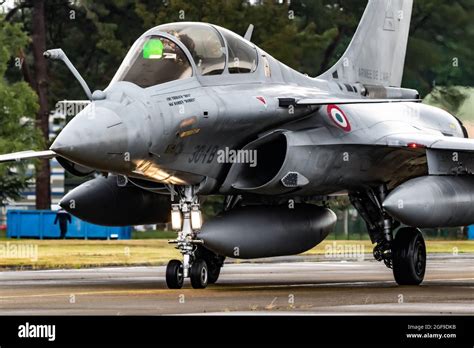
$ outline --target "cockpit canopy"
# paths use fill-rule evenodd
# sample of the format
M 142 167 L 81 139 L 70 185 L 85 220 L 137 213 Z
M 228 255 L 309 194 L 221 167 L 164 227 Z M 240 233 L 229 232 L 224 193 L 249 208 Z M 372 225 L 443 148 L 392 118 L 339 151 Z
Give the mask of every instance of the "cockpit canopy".
M 202 23 L 172 23 L 159 26 L 153 29 L 150 34 L 142 37 L 133 45 L 112 81 L 128 81 L 144 88 L 172 81 L 191 77 L 195 74 L 202 76 L 220 75 L 227 71 L 231 74 L 252 73 L 257 69 L 258 57 L 256 48 L 244 39 L 228 30 Z M 174 40 L 179 40 L 189 52 L 183 51 Z M 188 57 L 194 61 L 197 71 L 193 72 L 192 66 Z M 168 33 L 169 38 L 165 37 L 159 33 Z

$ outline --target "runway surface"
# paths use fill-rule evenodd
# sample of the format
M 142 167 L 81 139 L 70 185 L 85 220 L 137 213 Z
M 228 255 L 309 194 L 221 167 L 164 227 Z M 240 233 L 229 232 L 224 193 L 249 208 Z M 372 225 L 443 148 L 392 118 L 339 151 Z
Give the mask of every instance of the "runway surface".
M 189 314 L 353 314 L 393 315 L 404 314 L 474 314 L 474 255 L 430 257 L 424 283 L 419 287 L 397 286 L 389 269 L 375 261 L 346 262 L 336 261 L 320 261 L 302 262 L 302 257 L 275 258 L 263 263 L 233 263 L 224 265 L 219 282 L 203 290 L 192 289 L 188 280 L 182 290 L 170 290 L 166 288 L 164 276 L 165 267 L 141 267 L 40 271 L 12 271 L 0 272 L 0 315 L 134 315 Z

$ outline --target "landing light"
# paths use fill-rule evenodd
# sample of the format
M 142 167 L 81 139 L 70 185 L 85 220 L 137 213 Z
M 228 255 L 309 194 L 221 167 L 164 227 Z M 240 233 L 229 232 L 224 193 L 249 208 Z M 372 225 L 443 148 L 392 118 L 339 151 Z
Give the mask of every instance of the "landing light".
M 179 204 L 173 204 L 172 207 L 171 213 L 171 217 L 172 229 L 177 231 L 181 230 L 182 224 L 182 215 L 180 209 Z
M 196 204 L 191 206 L 191 226 L 193 230 L 200 230 L 202 226 L 202 215 L 200 210 L 199 209 L 199 205 Z

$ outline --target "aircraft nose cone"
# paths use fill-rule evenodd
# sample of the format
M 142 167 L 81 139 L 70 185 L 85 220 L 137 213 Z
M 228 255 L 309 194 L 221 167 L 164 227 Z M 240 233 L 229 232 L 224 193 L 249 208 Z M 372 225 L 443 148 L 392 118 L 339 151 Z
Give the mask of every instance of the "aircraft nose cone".
M 99 170 L 109 170 L 123 168 L 125 160 L 124 160 L 127 147 L 127 130 L 121 118 L 111 109 L 104 107 L 96 106 L 91 104 L 72 119 L 58 136 L 51 146 L 51 149 L 63 157 L 73 162 Z

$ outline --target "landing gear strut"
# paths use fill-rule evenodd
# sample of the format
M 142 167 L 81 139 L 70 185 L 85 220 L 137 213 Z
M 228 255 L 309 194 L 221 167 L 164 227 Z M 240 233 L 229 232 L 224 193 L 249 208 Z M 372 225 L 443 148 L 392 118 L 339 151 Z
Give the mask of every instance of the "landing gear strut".
M 201 214 L 199 201 L 193 186 L 186 186 L 181 190 L 179 203 L 172 205 L 172 218 L 173 228 L 179 230 L 177 239 L 168 242 L 175 244 L 177 248 L 183 256 L 183 262 L 176 260 L 171 260 L 168 264 L 166 271 L 166 280 L 167 286 L 171 289 L 178 289 L 182 288 L 185 278 L 190 278 L 192 287 L 198 289 L 206 288 L 208 284 L 214 284 L 218 279 L 224 258 L 213 253 L 202 246 L 203 242 L 197 238 L 197 232 L 201 227 Z
M 385 212 L 382 206 L 382 203 L 386 196 L 387 192 L 386 186 L 384 185 L 374 190 L 370 189 L 366 191 L 351 193 L 350 198 L 351 202 L 359 212 L 366 223 L 372 243 L 376 243 L 373 253 L 374 257 L 377 261 L 383 261 L 387 267 L 393 269 L 394 278 L 399 285 L 418 285 L 423 281 L 426 265 L 426 249 L 423 237 L 419 229 L 408 227 L 399 229 L 394 240 L 393 232 L 400 224 Z

